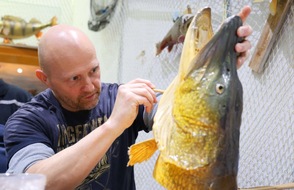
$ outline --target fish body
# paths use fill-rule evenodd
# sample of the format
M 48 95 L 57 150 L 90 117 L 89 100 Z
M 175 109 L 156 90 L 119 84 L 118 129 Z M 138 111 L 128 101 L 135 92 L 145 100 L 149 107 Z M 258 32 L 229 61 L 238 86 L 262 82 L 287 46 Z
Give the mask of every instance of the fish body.
M 154 138 L 134 145 L 129 150 L 130 158 L 129 165 L 143 161 L 153 153 L 157 147 L 160 153 L 154 168 L 153 176 L 161 185 L 170 190 L 217 190 L 221 189 L 232 190 L 237 190 L 237 178 L 239 154 L 239 135 L 243 102 L 243 94 L 242 85 L 238 77 L 236 65 L 237 59 L 237 55 L 234 49 L 239 39 L 236 34 L 237 28 L 242 25 L 242 21 L 239 16 L 234 16 L 227 19 L 221 26 L 217 33 L 202 47 L 198 54 L 195 46 L 196 36 L 193 30 L 195 27 L 195 20 L 191 23 L 185 40 L 178 74 L 161 97 L 154 120 L 153 130 Z
M 188 6 L 187 10 L 187 14 L 185 14 L 176 19 L 174 24 L 172 27 L 165 36 L 162 41 L 156 44 L 156 55 L 158 55 L 162 52 L 163 48 L 164 50 L 167 46 L 168 52 L 170 52 L 175 44 L 182 43 L 184 42 L 187 31 L 195 15 L 191 14 L 191 10 L 189 6 Z M 200 22 L 200 25 L 206 25 L 205 21 L 210 20 L 211 20 L 211 12 L 210 8 L 205 8 L 196 14 L 199 19 L 195 19 L 198 21 L 196 22 Z
M 35 35 L 38 39 L 42 36 L 41 30 L 47 27 L 52 26 L 57 24 L 57 18 L 53 17 L 49 23 L 43 24 L 39 21 L 33 18 L 28 22 L 21 18 L 9 15 L 5 15 L 7 16 L 3 16 L 0 22 L 0 37 L 5 38 L 3 39 L 8 41 L 7 42 L 11 41 L 13 39 L 20 39 L 29 37 L 33 35 Z
M 167 46 L 168 52 L 170 52 L 175 44 L 182 43 L 184 40 L 185 35 L 190 23 L 191 23 L 192 20 L 194 15 L 190 14 L 186 14 L 181 16 L 176 19 L 173 25 L 163 39 L 163 40 L 156 44 L 156 55 L 158 55 L 162 52 L 163 48 L 164 50 Z

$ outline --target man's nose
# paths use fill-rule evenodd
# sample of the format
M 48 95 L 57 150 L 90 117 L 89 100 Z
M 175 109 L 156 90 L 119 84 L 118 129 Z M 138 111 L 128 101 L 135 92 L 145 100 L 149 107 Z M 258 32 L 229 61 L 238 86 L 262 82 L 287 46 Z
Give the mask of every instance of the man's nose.
M 94 90 L 95 88 L 95 87 L 91 78 L 90 77 L 86 77 L 88 78 L 85 78 L 83 88 L 84 91 L 89 91 L 89 92 Z

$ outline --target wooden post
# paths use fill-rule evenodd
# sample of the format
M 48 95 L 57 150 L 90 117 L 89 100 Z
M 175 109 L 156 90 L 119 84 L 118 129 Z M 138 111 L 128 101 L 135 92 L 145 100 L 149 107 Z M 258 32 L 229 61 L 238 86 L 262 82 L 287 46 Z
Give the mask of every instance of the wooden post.
M 274 45 L 275 40 L 285 20 L 286 16 L 290 9 L 291 5 L 291 0 L 278 0 L 276 14 L 274 15 L 269 14 L 267 21 L 265 24 L 259 40 L 256 46 L 255 51 L 253 55 L 249 64 L 249 67 L 254 71 L 258 73 L 262 73 L 269 55 Z

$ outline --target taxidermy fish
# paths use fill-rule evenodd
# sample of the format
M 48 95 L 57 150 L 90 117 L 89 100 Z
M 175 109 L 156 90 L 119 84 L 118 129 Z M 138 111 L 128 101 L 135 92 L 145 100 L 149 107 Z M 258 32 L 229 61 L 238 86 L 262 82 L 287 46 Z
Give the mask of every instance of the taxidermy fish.
M 33 18 L 28 22 L 27 22 L 23 19 L 15 16 L 8 15 L 4 16 L 3 16 L 0 22 L 0 37 L 4 38 L 4 43 L 9 43 L 14 39 L 20 39 L 29 37 L 33 35 L 35 35 L 38 39 L 40 38 L 42 34 L 41 30 L 47 27 L 52 26 L 57 24 L 57 18 L 53 17 L 49 23 L 43 24 L 39 21 Z
M 198 54 L 195 45 L 198 40 L 194 28 L 197 28 L 197 23 L 194 18 L 188 30 L 181 55 L 180 66 L 178 74 L 170 85 L 164 92 L 160 100 L 154 120 L 153 131 L 154 138 L 131 146 L 129 150 L 130 159 L 128 165 L 132 165 L 149 159 L 158 148 L 160 152 L 154 168 L 153 175 L 158 182 L 168 190 L 218 190 L 222 189 L 231 190 L 237 190 L 237 178 L 239 154 L 239 138 L 243 100 L 243 94 L 242 85 L 238 77 L 236 65 L 237 55 L 234 49 L 236 44 L 240 40 L 236 34 L 237 28 L 242 25 L 242 19 L 238 16 L 234 16 L 227 19 L 221 26 L 216 34 L 202 47 Z
M 91 16 L 88 22 L 88 28 L 93 31 L 99 31 L 103 29 L 109 24 L 112 17 L 114 13 L 118 0 L 91 0 L 90 3 L 90 8 Z
M 162 41 L 156 44 L 156 55 L 158 55 L 162 52 L 163 48 L 164 50 L 167 46 L 168 52 L 170 52 L 175 44 L 182 43 L 184 42 L 185 36 L 189 26 L 194 16 L 195 15 L 191 14 L 191 10 L 189 6 L 188 7 L 186 13 L 188 13 L 181 16 L 176 19 L 174 24 L 163 39 Z M 211 17 L 211 14 L 210 9 L 204 9 L 199 13 L 196 15 L 199 17 L 203 17 L 202 19 L 198 19 L 200 23 L 207 19 L 211 20 L 210 15 Z

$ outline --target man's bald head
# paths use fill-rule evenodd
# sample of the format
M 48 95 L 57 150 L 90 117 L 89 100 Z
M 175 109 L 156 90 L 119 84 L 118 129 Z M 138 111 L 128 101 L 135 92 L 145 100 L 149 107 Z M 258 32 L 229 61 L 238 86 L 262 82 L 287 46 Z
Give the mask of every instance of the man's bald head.
M 49 65 L 64 64 L 64 59 L 68 62 L 73 59 L 78 55 L 82 53 L 87 53 L 92 54 L 95 49 L 93 45 L 86 35 L 82 31 L 75 27 L 67 25 L 61 24 L 52 27 L 42 36 L 38 47 L 39 63 L 42 70 L 48 75 L 50 74 L 51 66 Z

